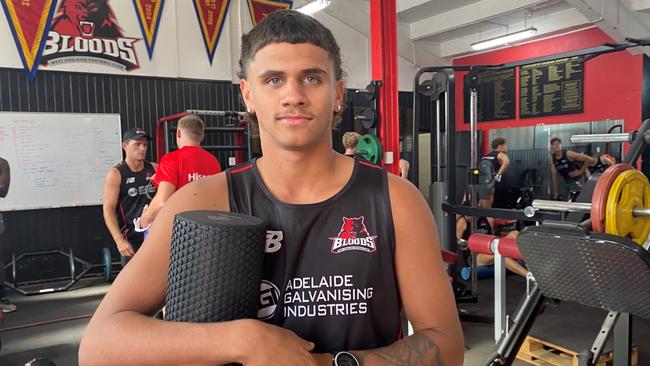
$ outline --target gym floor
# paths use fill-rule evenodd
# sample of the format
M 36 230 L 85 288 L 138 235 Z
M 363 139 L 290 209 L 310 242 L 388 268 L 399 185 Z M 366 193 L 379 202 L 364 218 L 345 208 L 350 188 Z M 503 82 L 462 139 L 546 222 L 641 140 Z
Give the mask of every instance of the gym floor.
M 0 351 L 0 366 L 21 366 L 34 357 L 50 358 L 59 366 L 77 365 L 77 352 L 79 343 L 91 315 L 110 286 L 101 279 L 84 279 L 77 283 L 72 289 L 65 292 L 32 296 L 24 296 L 9 290 L 9 298 L 19 307 L 17 312 L 5 314 L 4 319 L 0 326 L 0 337 L 2 341 L 2 347 Z M 558 305 L 547 305 L 531 330 L 530 335 L 571 350 L 580 350 L 590 347 L 601 325 L 606 313 L 600 310 L 589 308 L 576 304 L 563 302 Z M 465 365 L 483 365 L 494 349 L 493 330 L 491 325 L 467 322 L 462 322 L 467 350 L 465 356 Z M 461 304 L 461 309 L 471 314 L 490 316 L 493 310 L 493 281 L 488 279 L 479 281 L 479 304 Z M 650 321 L 636 318 L 633 324 L 634 342 L 639 348 L 639 365 L 650 365 L 650 347 L 647 340 L 650 339 Z M 508 277 L 507 286 L 508 297 L 507 306 L 510 313 L 515 308 L 525 290 L 525 279 L 513 275 Z M 10 328 L 23 325 L 64 318 L 69 320 L 26 328 L 12 330 Z M 528 365 L 517 360 L 513 365 Z

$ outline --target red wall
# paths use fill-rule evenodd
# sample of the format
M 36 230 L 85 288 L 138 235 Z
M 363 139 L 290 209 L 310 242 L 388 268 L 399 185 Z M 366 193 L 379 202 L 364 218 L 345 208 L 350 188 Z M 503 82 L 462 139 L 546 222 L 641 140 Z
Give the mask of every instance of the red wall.
M 637 130 L 641 124 L 642 79 L 643 55 L 633 55 L 625 51 L 600 56 L 586 62 L 584 68 L 583 113 L 556 116 L 503 120 L 491 122 L 479 122 L 478 127 L 484 134 L 483 141 L 487 141 L 489 129 L 519 127 L 543 124 L 554 124 L 593 121 L 612 119 L 623 119 L 625 123 L 625 131 Z M 582 49 L 601 45 L 613 40 L 596 27 L 576 32 L 505 49 L 455 59 L 452 65 L 465 65 L 498 64 Z M 464 123 L 463 109 L 463 81 L 464 72 L 458 72 L 456 76 L 456 122 L 458 130 L 469 130 L 469 123 Z M 516 72 L 515 100 L 519 101 L 519 71 Z M 516 116 L 519 116 L 519 105 L 516 101 Z

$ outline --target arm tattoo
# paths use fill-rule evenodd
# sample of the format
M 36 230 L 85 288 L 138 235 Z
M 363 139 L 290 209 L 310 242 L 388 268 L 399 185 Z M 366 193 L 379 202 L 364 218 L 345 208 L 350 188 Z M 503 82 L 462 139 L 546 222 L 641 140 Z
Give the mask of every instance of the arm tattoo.
M 354 352 L 361 365 L 404 366 L 428 365 L 435 366 L 444 366 L 442 355 L 440 348 L 427 333 L 435 330 L 427 330 L 425 331 L 420 331 L 389 346 L 373 350 L 367 351 Z

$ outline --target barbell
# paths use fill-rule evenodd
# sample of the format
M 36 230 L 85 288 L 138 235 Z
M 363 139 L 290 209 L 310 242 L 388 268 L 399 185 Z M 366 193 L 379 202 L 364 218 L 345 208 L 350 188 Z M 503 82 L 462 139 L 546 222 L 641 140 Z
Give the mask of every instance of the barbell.
M 605 170 L 596 183 L 592 197 L 591 203 L 565 202 L 542 200 L 535 200 L 531 203 L 534 210 L 527 210 L 529 214 L 535 210 L 542 210 L 589 213 L 591 217 L 593 231 L 628 237 L 639 244 L 643 245 L 650 234 L 650 183 L 644 174 L 636 170 L 630 164 L 616 164 Z

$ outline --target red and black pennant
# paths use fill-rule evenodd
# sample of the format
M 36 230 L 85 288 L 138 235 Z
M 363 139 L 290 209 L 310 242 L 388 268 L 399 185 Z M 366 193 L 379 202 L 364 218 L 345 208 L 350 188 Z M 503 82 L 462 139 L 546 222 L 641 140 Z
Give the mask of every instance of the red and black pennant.
M 211 64 L 212 64 L 213 59 L 217 44 L 223 27 L 230 2 L 230 0 L 193 0 L 194 5 L 199 22 L 206 50 Z
M 2 0 L 1 3 L 5 12 L 18 51 L 26 73 L 30 80 L 34 80 L 38 67 L 40 58 L 46 41 L 50 26 L 52 17 L 57 4 L 57 0 Z
M 151 60 L 153 54 L 161 17 L 165 2 L 165 0 L 133 0 L 134 7 L 135 7 L 139 23 L 145 42 L 149 57 Z
M 277 10 L 291 9 L 293 1 L 284 1 L 278 0 L 274 1 L 266 0 L 248 0 L 248 4 L 250 12 L 253 25 L 254 26 L 261 20 L 269 14 Z

